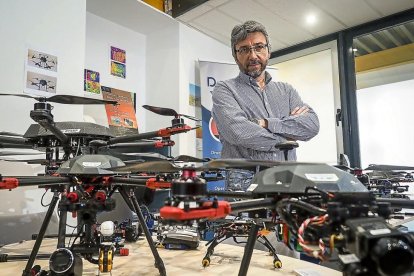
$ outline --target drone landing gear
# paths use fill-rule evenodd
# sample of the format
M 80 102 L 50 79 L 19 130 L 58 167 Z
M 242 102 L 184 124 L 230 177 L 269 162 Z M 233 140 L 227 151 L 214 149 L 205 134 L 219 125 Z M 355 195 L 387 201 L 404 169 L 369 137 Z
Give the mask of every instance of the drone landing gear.
M 248 237 L 248 244 L 249 240 L 253 243 L 252 248 L 250 250 L 246 244 L 242 265 L 243 267 L 243 262 L 250 262 L 251 255 L 254 247 L 255 242 L 260 239 L 262 240 L 262 244 L 266 247 L 273 256 L 273 264 L 274 268 L 282 268 L 282 263 L 278 257 L 275 249 L 267 238 L 263 235 L 259 233 L 260 227 L 253 223 L 252 227 Z M 210 244 L 207 250 L 207 252 L 202 261 L 203 268 L 210 265 L 210 257 L 214 254 L 214 249 L 217 245 L 231 237 L 233 238 L 234 242 L 239 243 L 243 243 L 236 240 L 237 236 L 237 233 L 232 233 L 228 231 L 224 231 L 218 235 L 206 245 Z M 247 268 L 243 268 L 241 267 L 239 275 L 246 275 L 241 273 L 247 273 Z M 257 230 L 255 234 L 254 236 L 251 230 L 257 226 Z
M 121 195 L 124 199 L 129 207 L 137 214 L 140 225 L 142 228 L 147 241 L 155 260 L 155 266 L 159 271 L 161 276 L 166 276 L 166 270 L 163 262 L 160 256 L 159 255 L 154 243 L 150 232 L 146 224 L 145 219 L 142 213 L 134 193 L 132 190 L 129 194 L 124 188 L 125 187 L 119 187 L 118 189 Z M 131 207 L 131 203 L 132 201 L 132 205 Z
M 52 199 L 39 232 L 37 237 L 35 243 L 28 260 L 25 268 L 23 272 L 22 276 L 31 276 L 32 274 L 32 268 L 38 252 L 42 242 L 44 236 L 52 216 L 57 203 L 59 199 L 59 192 L 55 191 Z M 62 223 L 60 221 L 59 223 L 59 228 L 62 228 L 60 227 Z M 64 227 L 66 227 L 66 220 L 64 223 L 65 223 Z
M 225 233 L 218 235 L 213 239 L 209 242 L 206 244 L 210 244 L 208 248 L 207 247 L 207 252 L 203 259 L 201 262 L 204 268 L 210 265 L 210 258 L 214 253 L 214 248 L 221 243 L 230 238 L 233 238 L 234 242 L 237 243 L 243 243 L 237 241 L 236 236 L 231 233 Z M 264 235 L 259 234 L 256 236 L 256 240 L 262 239 L 262 243 L 269 251 L 272 254 L 273 258 L 273 264 L 274 268 L 280 268 L 282 267 L 282 263 L 277 255 L 276 250 L 270 242 Z M 222 238 L 225 237 L 224 239 Z

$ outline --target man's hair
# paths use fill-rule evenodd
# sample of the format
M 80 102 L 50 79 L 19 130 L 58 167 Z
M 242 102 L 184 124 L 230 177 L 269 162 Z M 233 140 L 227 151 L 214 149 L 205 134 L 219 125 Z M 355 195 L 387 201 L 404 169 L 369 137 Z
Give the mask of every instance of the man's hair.
M 268 34 L 264 26 L 258 22 L 250 20 L 243 23 L 244 24 L 237 25 L 234 27 L 231 33 L 231 45 L 233 57 L 237 58 L 236 57 L 235 45 L 239 42 L 245 39 L 249 33 L 258 32 L 260 32 L 265 36 L 268 47 L 269 53 L 271 49 Z

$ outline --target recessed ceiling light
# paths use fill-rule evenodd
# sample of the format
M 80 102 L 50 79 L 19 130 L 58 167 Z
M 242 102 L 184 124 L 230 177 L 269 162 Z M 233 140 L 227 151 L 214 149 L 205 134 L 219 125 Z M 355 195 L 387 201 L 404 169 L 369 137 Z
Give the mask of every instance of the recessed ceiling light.
M 313 14 L 308 14 L 310 15 L 306 16 L 306 23 L 310 25 L 312 25 L 316 23 L 316 16 Z
M 353 52 L 357 52 L 359 50 L 357 48 L 353 48 L 352 50 Z

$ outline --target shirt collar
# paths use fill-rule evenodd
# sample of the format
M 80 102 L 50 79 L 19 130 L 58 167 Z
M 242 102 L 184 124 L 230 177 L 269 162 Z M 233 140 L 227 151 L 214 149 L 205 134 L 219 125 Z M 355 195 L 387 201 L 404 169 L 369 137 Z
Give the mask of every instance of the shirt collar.
M 238 77 L 244 82 L 247 84 L 251 84 L 255 86 L 258 86 L 256 80 L 248 75 L 242 72 L 240 72 Z M 265 80 L 266 86 L 272 79 L 272 78 L 270 74 L 266 71 L 265 72 Z

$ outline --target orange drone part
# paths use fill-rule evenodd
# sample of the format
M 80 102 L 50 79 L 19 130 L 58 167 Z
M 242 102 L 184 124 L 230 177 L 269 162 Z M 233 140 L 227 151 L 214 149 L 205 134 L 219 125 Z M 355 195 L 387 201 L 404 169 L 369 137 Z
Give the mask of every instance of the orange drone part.
M 17 188 L 19 185 L 19 180 L 16 178 L 1 178 L 0 181 L 0 189 L 7 189 L 9 190 Z
M 229 202 L 225 201 L 217 201 L 217 207 L 213 207 L 213 202 L 209 201 L 210 202 L 204 202 L 201 207 L 192 209 L 186 211 L 180 208 L 176 207 L 169 206 L 165 206 L 160 209 L 160 216 L 164 219 L 169 219 L 179 221 L 191 220 L 202 219 L 217 219 L 222 218 L 228 215 L 231 211 L 231 207 Z
M 158 136 L 163 137 L 168 137 L 174 134 L 178 133 L 187 132 L 191 130 L 192 129 L 191 127 L 187 125 L 184 125 L 179 127 L 175 127 L 160 129 L 158 132 Z
M 149 178 L 146 183 L 146 187 L 153 190 L 158 189 L 167 188 L 171 188 L 171 182 L 161 181 L 157 181 L 157 179 L 155 178 Z

